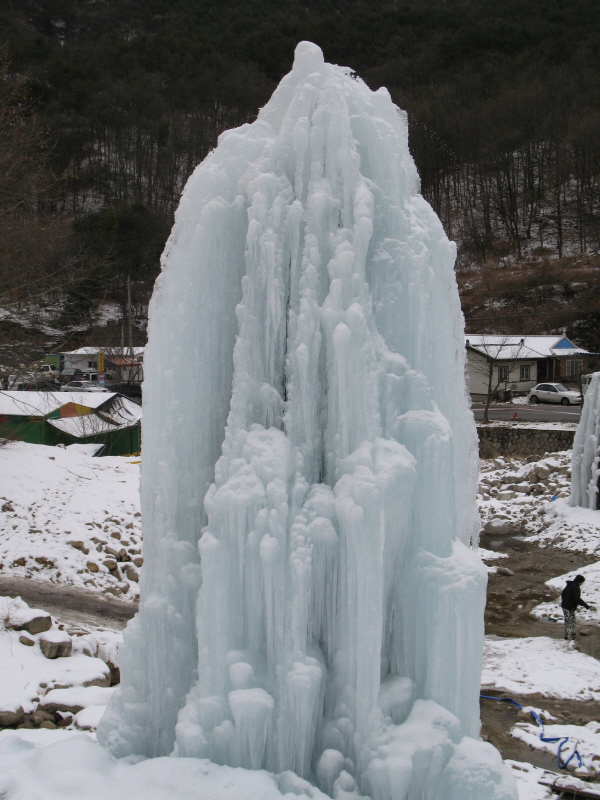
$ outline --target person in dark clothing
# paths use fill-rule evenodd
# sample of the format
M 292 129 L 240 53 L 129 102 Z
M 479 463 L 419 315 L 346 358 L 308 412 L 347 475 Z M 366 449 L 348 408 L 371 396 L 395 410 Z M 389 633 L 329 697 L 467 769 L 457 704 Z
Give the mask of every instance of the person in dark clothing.
M 576 610 L 579 605 L 589 610 L 590 606 L 585 601 L 581 599 L 581 592 L 580 588 L 586 579 L 582 575 L 578 575 L 571 581 L 567 581 L 566 585 L 562 592 L 561 599 L 561 605 L 563 610 L 565 626 L 565 632 L 564 636 L 565 640 L 574 640 L 576 636 Z

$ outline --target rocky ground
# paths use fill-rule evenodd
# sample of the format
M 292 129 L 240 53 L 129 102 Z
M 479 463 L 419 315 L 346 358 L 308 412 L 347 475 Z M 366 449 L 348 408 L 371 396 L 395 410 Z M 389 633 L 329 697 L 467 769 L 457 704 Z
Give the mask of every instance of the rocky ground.
M 139 571 L 143 563 L 141 551 L 141 519 L 139 497 L 139 458 L 110 457 L 94 458 L 86 452 L 86 445 L 48 447 L 20 442 L 10 442 L 0 448 L 0 577 L 23 578 L 64 586 L 85 588 L 92 592 L 136 602 L 139 598 Z
M 19 730 L 43 729 L 47 730 L 68 729 L 94 731 L 120 678 L 118 650 L 122 637 L 120 632 L 106 627 L 65 624 L 44 610 L 31 607 L 19 597 L 1 596 L 0 601 L 0 728 Z

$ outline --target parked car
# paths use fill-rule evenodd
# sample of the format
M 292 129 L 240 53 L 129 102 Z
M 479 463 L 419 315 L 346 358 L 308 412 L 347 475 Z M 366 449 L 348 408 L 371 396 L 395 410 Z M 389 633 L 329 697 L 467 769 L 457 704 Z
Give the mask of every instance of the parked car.
M 66 368 L 59 374 L 58 379 L 63 384 L 73 380 L 78 380 L 83 373 L 80 369 L 76 368 Z
M 46 375 L 50 375 L 54 378 L 58 377 L 59 373 L 57 367 L 53 364 L 41 364 L 37 370 L 36 368 L 36 372 L 42 373 Z
M 37 377 L 25 377 L 9 386 L 9 388 L 24 391 L 39 391 L 52 392 L 57 391 L 61 388 L 59 382 L 48 378 L 36 376 Z
M 581 394 L 577 391 L 572 390 L 559 383 L 541 383 L 529 391 L 527 400 L 531 403 L 545 402 L 554 403 L 559 403 L 565 406 L 576 404 L 581 404 L 582 400 Z
M 108 389 L 107 389 L 89 381 L 72 381 L 60 387 L 60 391 L 75 392 L 108 392 Z

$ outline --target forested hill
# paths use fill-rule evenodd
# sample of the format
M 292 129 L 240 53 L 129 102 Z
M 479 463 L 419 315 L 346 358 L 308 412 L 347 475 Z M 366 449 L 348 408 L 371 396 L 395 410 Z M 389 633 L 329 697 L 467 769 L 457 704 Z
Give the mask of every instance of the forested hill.
M 0 101 L 0 184 L 8 188 L 0 192 L 0 295 L 20 305 L 46 291 L 44 321 L 80 341 L 102 302 L 113 306 L 114 331 L 109 324 L 106 335 L 116 335 L 129 274 L 141 329 L 145 305 L 182 187 L 191 170 L 215 144 L 220 131 L 252 119 L 291 65 L 296 42 L 306 38 L 320 44 L 328 61 L 350 66 L 373 88 L 386 85 L 397 103 L 409 112 L 411 148 L 422 178 L 422 189 L 459 245 L 457 273 L 470 330 L 502 330 L 527 333 L 558 330 L 564 325 L 582 344 L 600 351 L 600 290 L 597 286 L 600 241 L 600 4 L 595 0 L 417 0 L 408 2 L 376 0 L 19 0 L 4 0 L 0 8 L 0 42 L 7 46 Z M 7 178 L 1 173 L 25 147 L 27 156 Z

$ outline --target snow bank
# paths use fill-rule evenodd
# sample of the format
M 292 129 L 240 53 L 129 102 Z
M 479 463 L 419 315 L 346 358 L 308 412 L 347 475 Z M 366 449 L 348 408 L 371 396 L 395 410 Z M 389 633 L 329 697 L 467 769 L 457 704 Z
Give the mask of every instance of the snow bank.
M 524 462 L 520 459 L 498 458 L 482 462 L 479 480 L 478 505 L 483 524 L 483 533 L 500 536 L 514 534 L 526 535 L 528 541 L 537 542 L 541 545 L 591 553 L 600 549 L 600 511 L 570 505 L 572 450 L 548 454 L 540 460 Z
M 116 760 L 86 735 L 52 731 L 19 731 L 18 735 L 0 731 L 0 796 L 16 800 L 101 800 L 129 800 L 140 798 L 149 800 L 207 800 L 280 800 L 284 797 L 294 800 L 326 800 L 326 796 L 313 786 L 289 773 L 274 777 L 264 772 L 243 770 L 220 766 L 198 759 L 159 758 L 136 763 Z M 38 745 L 39 740 L 48 739 L 47 734 L 62 734 L 63 741 Z
M 546 770 L 525 762 L 519 762 L 507 759 L 504 763 L 510 768 L 511 772 L 517 783 L 519 800 L 554 800 L 558 796 L 547 787 L 539 784 L 538 782 Z
M 93 458 L 86 451 L 87 446 L 55 447 L 16 442 L 0 447 L 0 573 L 20 576 L 85 587 L 93 591 L 101 591 L 130 600 L 139 599 L 138 572 L 142 564 L 139 501 L 139 465 L 131 459 L 120 457 Z
M 573 649 L 572 643 L 543 637 L 531 637 L 519 639 L 488 636 L 485 642 L 482 676 L 482 686 L 488 689 L 502 690 L 516 695 L 539 694 L 551 698 L 585 701 L 600 699 L 600 662 L 593 658 Z
M 47 659 L 41 652 L 37 643 L 32 646 L 23 645 L 19 640 L 21 635 L 18 631 L 0 631 L 0 710 L 16 710 L 20 705 L 26 713 L 34 710 L 39 699 L 55 685 L 64 686 L 82 686 L 87 683 L 108 681 L 111 671 L 101 659 L 78 654 L 65 658 Z M 45 634 L 31 637 L 28 633 L 28 638 L 34 640 Z
M 528 541 L 539 541 L 542 546 L 550 546 L 591 554 L 600 551 L 600 511 L 570 505 L 568 498 L 541 505 L 537 520 L 531 520 L 528 529 L 534 531 L 533 535 L 528 537 Z
M 567 760 L 576 748 L 580 755 L 585 769 L 596 778 L 600 770 L 600 722 L 592 721 L 583 726 L 571 724 L 548 724 L 544 726 L 544 738 L 569 738 L 561 750 L 561 757 L 563 761 Z M 510 731 L 512 736 L 524 742 L 529 746 L 552 754 L 557 756 L 558 742 L 544 742 L 539 738 L 540 728 L 535 724 L 524 723 L 519 722 Z M 569 765 L 574 769 L 579 763 L 576 757 Z

